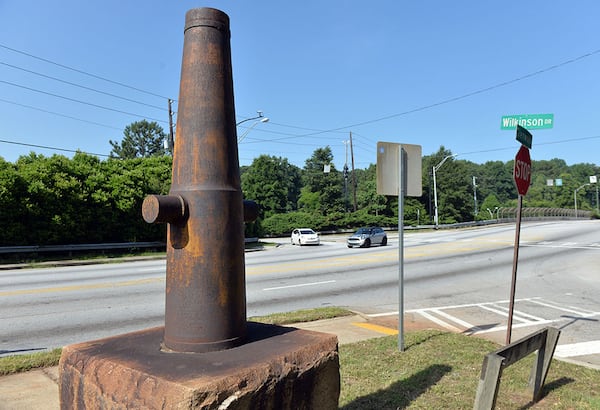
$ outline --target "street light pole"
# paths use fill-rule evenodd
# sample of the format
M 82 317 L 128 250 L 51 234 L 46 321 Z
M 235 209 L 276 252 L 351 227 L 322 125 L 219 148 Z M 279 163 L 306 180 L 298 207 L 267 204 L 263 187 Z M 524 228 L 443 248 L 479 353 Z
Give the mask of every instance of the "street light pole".
M 437 193 L 436 172 L 444 163 L 447 160 L 452 157 L 454 157 L 458 155 L 459 154 L 455 154 L 453 155 L 449 155 L 443 158 L 443 160 L 437 165 L 433 167 L 432 166 L 433 172 L 434 194 L 434 225 L 435 229 L 438 229 L 439 222 L 438 215 L 438 208 Z
M 474 216 L 475 216 L 474 220 L 475 220 L 478 214 L 477 198 L 476 191 L 477 186 L 476 183 L 476 177 L 474 176 L 472 177 L 473 187 L 474 205 Z
M 595 184 L 596 192 L 596 204 L 595 202 L 597 212 L 600 212 L 599 197 L 598 180 L 596 175 L 592 175 L 594 176 L 589 176 L 590 185 L 591 184 Z
M 263 116 L 262 111 L 257 111 L 258 115 L 258 116 L 246 119 L 241 121 L 236 124 L 236 127 L 245 122 L 253 120 L 256 120 L 251 126 L 247 128 L 243 134 L 238 138 L 238 143 L 240 143 L 245 137 L 254 127 L 260 123 L 265 123 L 269 121 L 269 118 Z

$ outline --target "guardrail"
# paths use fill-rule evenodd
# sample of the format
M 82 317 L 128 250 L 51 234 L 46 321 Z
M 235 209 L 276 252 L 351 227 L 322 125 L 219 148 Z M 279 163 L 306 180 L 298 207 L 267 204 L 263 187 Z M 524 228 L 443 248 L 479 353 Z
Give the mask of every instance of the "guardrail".
M 62 252 L 84 251 L 95 250 L 135 249 L 146 248 L 158 248 L 165 247 L 165 242 L 130 242 L 128 243 L 116 243 L 94 244 L 81 244 L 59 245 L 22 246 L 18 246 L 0 247 L 0 254 L 17 253 L 39 253 Z
M 137 249 L 144 248 L 148 249 L 157 248 L 165 248 L 166 244 L 163 242 L 131 242 L 125 243 L 85 244 L 59 245 L 23 246 L 18 246 L 0 247 L 0 254 L 21 253 L 42 253 L 63 252 L 86 251 L 104 251 L 122 249 Z M 574 209 L 564 208 L 550 208 L 526 207 L 522 209 L 522 219 L 525 221 L 530 220 L 553 219 L 589 219 L 593 216 L 591 211 L 579 210 L 576 213 Z M 438 228 L 448 229 L 465 227 L 482 226 L 498 223 L 506 223 L 516 220 L 517 208 L 500 208 L 494 211 L 497 217 L 487 220 L 467 222 L 439 225 Z M 332 232 L 324 231 L 320 234 L 330 234 L 351 233 L 356 230 L 345 230 Z M 434 228 L 434 225 L 420 225 L 416 227 L 405 227 L 405 229 L 423 229 Z M 253 243 L 258 242 L 259 238 L 245 238 L 245 243 Z
M 122 249 L 165 249 L 166 245 L 164 242 L 156 241 L 158 242 L 139 242 L 117 243 L 91 244 L 50 245 L 30 246 L 18 246 L 0 247 L 0 254 L 31 253 L 73 252 L 76 251 L 104 251 Z M 245 243 L 254 243 L 258 242 L 259 238 L 245 238 Z

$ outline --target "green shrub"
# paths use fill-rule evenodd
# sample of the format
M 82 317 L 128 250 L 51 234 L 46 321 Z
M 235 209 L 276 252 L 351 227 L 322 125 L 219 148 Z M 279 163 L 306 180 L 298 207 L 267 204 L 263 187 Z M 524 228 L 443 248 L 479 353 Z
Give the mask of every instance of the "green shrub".
M 284 214 L 277 214 L 269 217 L 262 221 L 262 229 L 264 236 L 277 236 L 290 234 L 293 229 L 303 227 L 311 228 L 317 231 L 323 230 L 323 226 L 325 225 L 325 218 L 317 214 L 312 214 L 304 212 L 289 212 Z

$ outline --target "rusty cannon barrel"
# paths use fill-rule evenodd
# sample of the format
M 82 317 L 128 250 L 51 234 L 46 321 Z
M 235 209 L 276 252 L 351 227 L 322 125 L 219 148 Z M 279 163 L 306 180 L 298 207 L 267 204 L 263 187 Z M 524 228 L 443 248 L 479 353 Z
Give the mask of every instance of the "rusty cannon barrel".
M 246 334 L 246 312 L 244 238 L 244 221 L 256 219 L 257 207 L 253 202 L 243 200 L 240 181 L 232 76 L 229 19 L 225 13 L 211 8 L 190 9 L 186 15 L 177 123 L 173 159 L 172 185 L 168 196 L 148 196 L 144 202 L 142 212 L 146 222 L 168 222 L 165 326 L 162 350 L 180 352 L 206 352 L 226 349 L 242 344 Z

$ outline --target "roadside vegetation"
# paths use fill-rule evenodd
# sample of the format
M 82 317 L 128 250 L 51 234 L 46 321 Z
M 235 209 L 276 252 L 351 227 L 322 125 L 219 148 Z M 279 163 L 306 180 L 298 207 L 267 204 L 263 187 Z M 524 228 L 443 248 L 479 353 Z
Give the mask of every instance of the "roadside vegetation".
M 0 247 L 143 242 L 165 242 L 166 225 L 145 223 L 141 214 L 141 204 L 148 194 L 168 195 L 171 182 L 172 157 L 163 148 L 162 143 L 166 135 L 158 124 L 140 120 L 126 127 L 122 141 L 109 141 L 113 147 L 110 158 L 104 159 L 85 153 L 77 153 L 71 158 L 61 155 L 46 156 L 34 153 L 20 157 L 13 163 L 0 159 Z M 246 224 L 246 237 L 262 237 L 288 235 L 294 228 L 309 227 L 317 231 L 332 231 L 372 225 L 395 227 L 398 221 L 398 198 L 377 195 L 375 156 L 373 163 L 361 169 L 337 170 L 330 146 L 316 149 L 301 167 L 289 163 L 286 158 L 260 154 L 249 166 L 241 166 L 240 183 L 245 198 L 256 201 L 260 206 L 260 215 L 256 222 Z M 455 155 L 442 145 L 439 150 L 422 158 L 422 197 L 405 199 L 403 219 L 406 225 L 427 225 L 432 223 L 434 192 L 431 168 L 446 160 L 436 175 L 439 223 L 444 224 L 497 219 L 501 208 L 515 208 L 518 196 L 512 178 L 513 162 L 489 161 L 479 165 Z M 579 211 L 594 211 L 598 208 L 595 186 L 589 182 L 591 177 L 600 174 L 600 167 L 593 164 L 568 165 L 561 159 L 532 161 L 532 183 L 523 204 L 525 208 L 574 208 L 573 191 L 578 188 L 577 199 Z
M 341 383 L 340 408 L 346 410 L 383 409 L 472 409 L 484 356 L 500 347 L 496 344 L 480 338 L 435 330 L 420 330 L 405 332 L 405 352 L 399 352 L 397 344 L 397 336 L 382 337 L 339 346 Z M 505 370 L 502 376 L 496 409 L 530 408 L 535 409 L 600 409 L 600 371 L 556 360 L 552 362 L 543 391 L 543 398 L 536 404 L 531 403 L 531 394 L 527 389 L 529 373 L 533 364 L 534 355 L 530 355 Z M 57 365 L 61 354 L 61 348 L 53 351 L 0 358 L 0 375 L 6 375 L 38 368 Z M 253 317 L 248 320 L 283 325 L 353 314 L 347 310 L 339 308 L 325 308 L 304 310 L 261 317 Z

